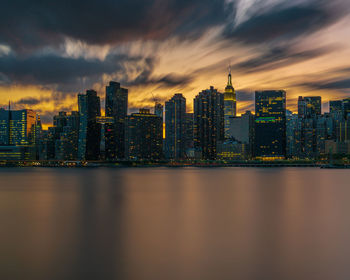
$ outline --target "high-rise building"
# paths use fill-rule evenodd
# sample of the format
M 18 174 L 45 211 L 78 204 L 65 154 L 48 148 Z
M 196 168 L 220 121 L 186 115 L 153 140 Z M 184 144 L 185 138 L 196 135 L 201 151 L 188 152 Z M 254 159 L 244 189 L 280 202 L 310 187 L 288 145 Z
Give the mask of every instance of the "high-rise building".
M 304 118 L 313 118 L 317 116 L 321 115 L 321 97 L 319 96 L 311 96 L 305 97 L 299 96 L 298 103 L 298 116 Z
M 134 113 L 127 117 L 126 122 L 126 130 L 125 137 L 126 135 L 125 144 L 126 158 L 133 160 L 140 160 L 144 159 L 153 160 L 162 158 L 163 142 L 163 123 L 162 118 L 154 114 L 151 114 L 149 109 L 140 109 L 139 113 Z
M 123 159 L 125 156 L 125 122 L 127 114 L 128 108 L 128 89 L 122 88 L 119 83 L 112 81 L 106 87 L 106 102 L 105 107 L 106 117 L 113 117 L 115 122 L 105 125 L 105 147 L 106 159 L 110 160 L 119 159 Z
M 343 117 L 348 120 L 350 118 L 349 113 L 350 115 L 350 98 L 347 98 L 342 100 L 342 107 Z
M 333 131 L 333 120 L 331 116 L 331 114 L 325 114 L 317 117 L 316 122 L 315 136 L 316 140 L 316 148 L 315 157 L 323 156 L 325 153 L 325 141 L 328 140 L 332 139 Z
M 224 112 L 225 138 L 229 138 L 230 122 L 230 118 L 236 116 L 236 96 L 235 91 L 232 85 L 231 70 L 229 70 L 228 81 L 224 94 Z
M 336 100 L 334 101 L 329 101 L 329 109 L 330 113 L 334 113 L 337 112 L 341 113 L 342 111 L 342 100 Z
M 35 145 L 35 133 L 37 116 L 35 112 L 31 110 L 26 109 L 22 110 L 8 110 L 0 109 L 0 145 Z
M 265 159 L 282 159 L 286 157 L 286 92 L 282 90 L 275 91 L 274 89 L 270 91 L 257 91 L 255 94 L 255 110 L 256 114 L 255 123 L 255 150 L 254 148 L 255 157 Z
M 64 112 L 65 118 L 64 125 L 59 131 L 58 139 L 56 139 L 55 144 L 55 158 L 58 160 L 74 160 L 78 158 L 78 141 L 80 117 L 79 112 L 73 111 L 68 115 Z
M 193 158 L 194 156 L 194 134 L 193 136 L 194 130 L 193 117 L 193 113 L 186 113 L 185 130 L 185 138 L 186 145 L 185 143 L 186 153 L 186 157 L 189 158 Z
M 165 154 L 166 158 L 173 159 L 181 159 L 185 158 L 186 152 L 186 136 L 185 132 L 186 126 L 186 100 L 181 93 L 176 93 L 170 100 L 165 103 Z
M 298 116 L 297 114 L 293 114 L 287 110 L 286 119 L 286 149 L 287 157 L 289 158 L 293 158 L 296 154 L 296 147 L 297 147 L 296 143 L 298 135 Z
M 81 160 L 99 160 L 100 150 L 101 129 L 101 125 L 97 121 L 97 117 L 101 115 L 100 108 L 100 99 L 97 95 L 97 92 L 93 90 L 87 90 L 85 94 L 78 94 L 79 120 L 79 127 L 78 150 L 78 158 Z
M 211 86 L 210 89 L 204 90 L 197 95 L 194 99 L 194 144 L 196 152 L 196 156 L 203 159 L 208 159 L 212 160 L 216 159 L 217 153 L 216 148 L 217 142 L 224 139 L 224 96 Z
M 10 139 L 9 130 L 10 132 L 9 127 L 10 111 L 2 108 L 0 108 L 0 145 L 9 145 L 9 137 Z

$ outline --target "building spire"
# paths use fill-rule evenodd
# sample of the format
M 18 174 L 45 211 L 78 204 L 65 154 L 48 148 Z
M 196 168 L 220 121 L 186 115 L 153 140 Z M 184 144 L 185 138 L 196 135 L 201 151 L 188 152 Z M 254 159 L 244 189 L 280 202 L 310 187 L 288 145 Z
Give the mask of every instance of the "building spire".
M 228 77 L 228 82 L 227 86 L 230 87 L 232 87 L 232 82 L 231 78 L 232 80 L 231 73 L 231 64 L 229 64 L 229 69 L 228 67 L 229 72 Z

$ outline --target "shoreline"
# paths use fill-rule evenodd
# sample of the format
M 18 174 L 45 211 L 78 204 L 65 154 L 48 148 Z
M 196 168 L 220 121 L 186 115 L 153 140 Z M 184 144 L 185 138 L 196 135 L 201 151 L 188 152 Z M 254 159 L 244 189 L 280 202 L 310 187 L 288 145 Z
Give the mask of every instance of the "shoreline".
M 230 167 L 263 168 L 275 168 L 290 167 L 307 168 L 314 167 L 328 169 L 328 168 L 339 169 L 350 169 L 350 164 L 344 163 L 331 164 L 326 162 L 321 163 L 317 162 L 254 162 L 256 161 L 246 162 L 151 162 L 153 161 L 145 162 L 130 162 L 126 161 L 118 162 L 90 162 L 68 161 L 44 161 L 46 162 L 38 161 L 7 161 L 5 162 L 0 162 L 0 168 L 20 168 L 24 167 L 47 168 L 96 168 L 100 167 L 111 168 L 153 168 L 157 167 L 176 168 L 194 167 L 199 168 L 215 168 Z

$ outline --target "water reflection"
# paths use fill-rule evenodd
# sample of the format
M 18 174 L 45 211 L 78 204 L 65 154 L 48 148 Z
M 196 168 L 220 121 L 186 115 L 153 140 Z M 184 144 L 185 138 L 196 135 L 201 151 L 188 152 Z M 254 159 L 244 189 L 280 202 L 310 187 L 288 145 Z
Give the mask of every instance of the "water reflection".
M 350 190 L 348 186 L 349 172 L 345 170 L 296 169 L 289 168 L 279 169 L 224 168 L 206 169 L 191 168 L 178 169 L 103 169 L 0 169 L 0 248 L 0 279 L 181 279 L 349 279 L 350 273 L 346 262 L 350 255 L 350 246 L 349 242 L 350 222 L 348 218 Z

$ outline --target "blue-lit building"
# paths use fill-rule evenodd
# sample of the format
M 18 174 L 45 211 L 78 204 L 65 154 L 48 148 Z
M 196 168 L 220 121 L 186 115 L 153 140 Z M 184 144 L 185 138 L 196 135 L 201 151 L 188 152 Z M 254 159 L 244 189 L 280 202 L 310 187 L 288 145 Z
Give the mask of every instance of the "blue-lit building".
M 286 92 L 282 90 L 272 90 L 268 91 L 255 91 L 255 137 L 254 154 L 256 158 L 266 160 L 284 159 L 286 156 Z
M 37 117 L 36 113 L 34 111 L 26 109 L 22 110 L 8 110 L 0 109 L 0 145 L 31 145 L 35 143 L 35 132 Z

